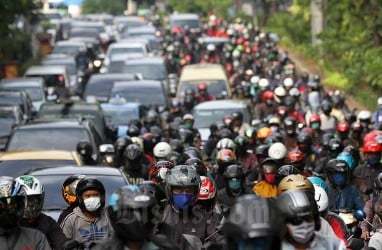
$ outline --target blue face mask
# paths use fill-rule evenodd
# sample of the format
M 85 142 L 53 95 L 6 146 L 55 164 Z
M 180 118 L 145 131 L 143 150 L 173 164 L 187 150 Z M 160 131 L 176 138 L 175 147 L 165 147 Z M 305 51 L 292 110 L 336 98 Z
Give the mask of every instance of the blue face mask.
M 178 208 L 183 209 L 187 208 L 188 207 L 193 204 L 194 200 L 194 195 L 190 194 L 173 194 L 173 199 L 174 203 Z
M 230 189 L 235 190 L 236 190 L 240 189 L 241 185 L 241 184 L 240 180 L 236 179 L 229 179 L 228 181 L 228 185 Z
M 345 175 L 340 173 L 337 173 L 333 175 L 333 181 L 335 185 L 340 186 L 344 185 L 345 183 Z

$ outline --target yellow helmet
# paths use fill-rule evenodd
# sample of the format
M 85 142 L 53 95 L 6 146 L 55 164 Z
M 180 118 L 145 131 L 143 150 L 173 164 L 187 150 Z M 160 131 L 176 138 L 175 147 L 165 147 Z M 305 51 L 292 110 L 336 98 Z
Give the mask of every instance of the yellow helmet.
M 283 178 L 280 182 L 278 186 L 278 192 L 279 194 L 285 191 L 290 190 L 300 190 L 298 189 L 310 190 L 314 192 L 314 188 L 312 183 L 304 176 L 300 174 L 292 174 Z

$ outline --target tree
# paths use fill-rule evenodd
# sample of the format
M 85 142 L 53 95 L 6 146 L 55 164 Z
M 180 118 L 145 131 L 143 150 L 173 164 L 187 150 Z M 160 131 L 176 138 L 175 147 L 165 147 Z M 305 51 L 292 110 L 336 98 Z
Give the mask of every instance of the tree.
M 95 13 L 108 13 L 114 15 L 122 15 L 127 6 L 127 1 L 125 0 L 112 0 L 108 1 L 102 0 L 84 0 L 83 4 L 82 5 L 82 11 L 84 14 Z

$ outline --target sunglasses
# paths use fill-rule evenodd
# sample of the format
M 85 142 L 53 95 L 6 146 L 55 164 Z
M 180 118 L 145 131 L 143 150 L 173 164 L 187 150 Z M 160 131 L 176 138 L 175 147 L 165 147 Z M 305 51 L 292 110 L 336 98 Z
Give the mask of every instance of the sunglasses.
M 308 222 L 312 222 L 314 219 L 313 215 L 306 215 L 306 216 L 291 218 L 287 219 L 286 221 L 291 224 L 297 226 L 295 225 L 299 225 L 301 224 L 305 221 Z

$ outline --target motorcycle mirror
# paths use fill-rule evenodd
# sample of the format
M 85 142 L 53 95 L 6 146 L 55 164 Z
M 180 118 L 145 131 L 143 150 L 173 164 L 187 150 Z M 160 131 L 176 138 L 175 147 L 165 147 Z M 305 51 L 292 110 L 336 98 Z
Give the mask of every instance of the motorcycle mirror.
M 354 213 L 354 215 L 353 215 L 358 221 L 362 221 L 366 216 L 367 215 L 363 212 L 365 211 L 360 210 L 356 210 Z

